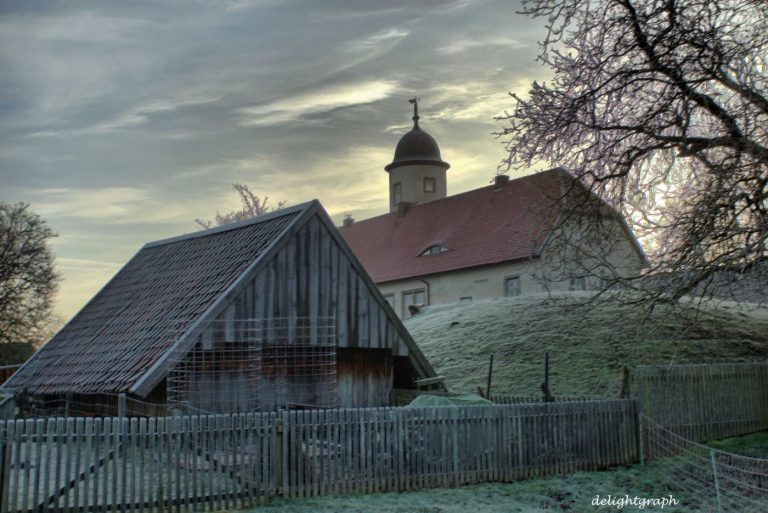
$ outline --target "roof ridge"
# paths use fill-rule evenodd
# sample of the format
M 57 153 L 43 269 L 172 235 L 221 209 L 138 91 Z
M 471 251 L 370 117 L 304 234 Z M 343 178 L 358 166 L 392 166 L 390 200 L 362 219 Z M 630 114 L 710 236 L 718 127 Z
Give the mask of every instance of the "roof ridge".
M 205 237 L 211 235 L 237 229 L 254 224 L 268 221 L 273 219 L 305 210 L 318 200 L 314 199 L 294 206 L 273 211 L 252 218 L 207 229 L 149 242 L 145 243 L 141 249 L 155 247 L 190 239 Z

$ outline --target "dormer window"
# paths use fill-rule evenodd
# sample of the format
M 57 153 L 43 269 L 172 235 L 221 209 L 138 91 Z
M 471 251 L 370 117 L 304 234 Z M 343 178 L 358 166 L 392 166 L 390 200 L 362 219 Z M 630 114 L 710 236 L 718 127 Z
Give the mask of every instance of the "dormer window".
M 439 245 L 434 245 L 429 247 L 420 254 L 420 256 L 425 256 L 434 255 L 450 251 L 450 249 L 445 247 L 438 244 Z

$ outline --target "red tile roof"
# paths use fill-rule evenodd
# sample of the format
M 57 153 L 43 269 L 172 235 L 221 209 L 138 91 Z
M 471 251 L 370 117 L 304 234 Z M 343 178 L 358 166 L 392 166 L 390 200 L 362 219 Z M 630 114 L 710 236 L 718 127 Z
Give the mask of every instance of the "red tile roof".
M 554 169 L 513 180 L 501 185 L 492 185 L 430 202 L 411 206 L 402 217 L 395 212 L 358 222 L 341 230 L 343 236 L 374 281 L 378 283 L 533 257 L 537 256 L 547 236 L 555 224 L 563 184 L 572 178 L 563 169 Z M 425 249 L 437 244 L 451 250 L 446 252 L 427 256 L 419 256 Z

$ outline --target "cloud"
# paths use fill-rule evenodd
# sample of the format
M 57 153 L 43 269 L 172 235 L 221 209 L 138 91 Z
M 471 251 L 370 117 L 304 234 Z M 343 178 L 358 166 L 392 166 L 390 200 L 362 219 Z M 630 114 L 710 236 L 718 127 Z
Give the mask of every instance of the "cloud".
M 180 98 L 171 100 L 167 99 L 148 102 L 134 107 L 107 121 L 99 123 L 80 129 L 71 130 L 63 133 L 73 135 L 80 135 L 106 133 L 122 129 L 134 127 L 145 124 L 153 115 L 177 110 L 188 107 L 202 105 L 219 101 L 221 96 L 213 97 L 198 97 Z M 47 132 L 43 131 L 32 135 L 40 136 L 45 135 L 61 135 L 63 132 Z
M 62 188 L 48 189 L 33 192 L 30 196 L 30 201 L 37 212 L 47 219 L 77 219 L 88 222 L 147 224 L 176 219 L 184 210 L 168 203 L 165 199 L 156 197 L 149 190 L 133 187 L 107 187 L 91 189 Z
M 394 27 L 381 30 L 371 35 L 351 41 L 345 44 L 342 53 L 344 56 L 343 65 L 336 69 L 336 72 L 352 68 L 361 64 L 382 56 L 390 52 L 404 39 L 410 34 L 410 31 L 402 28 Z
M 274 125 L 299 120 L 309 115 L 327 112 L 340 108 L 371 103 L 387 98 L 397 89 L 398 84 L 392 81 L 378 80 L 334 85 L 315 91 L 304 93 L 274 101 L 263 105 L 242 108 L 237 111 L 243 118 L 240 123 L 243 126 L 257 126 Z
M 53 243 L 65 277 L 56 310 L 70 313 L 93 294 L 143 243 L 195 229 L 193 220 L 237 208 L 239 201 L 230 183 L 246 183 L 258 193 L 295 204 L 318 197 L 334 218 L 349 212 L 358 220 L 387 211 L 388 180 L 383 168 L 391 160 L 398 137 L 412 126 L 407 98 L 415 93 L 423 97 L 422 120 L 450 163 L 449 190 L 452 194 L 487 184 L 504 149 L 490 134 L 498 127 L 492 116 L 515 105 L 505 91 L 525 92 L 539 71 L 534 46 L 545 23 L 513 15 L 517 0 L 457 0 L 327 2 L 264 0 L 230 0 L 174 2 L 142 2 L 139 10 L 125 2 L 57 3 L 53 9 L 37 2 L 10 2 L 0 17 L 0 190 L 6 201 L 29 201 L 60 235 Z
M 528 46 L 528 44 L 517 39 L 506 37 L 497 37 L 493 38 L 463 38 L 454 40 L 438 49 L 437 52 L 441 54 L 448 55 L 462 53 L 472 49 L 486 47 L 499 47 L 520 48 Z

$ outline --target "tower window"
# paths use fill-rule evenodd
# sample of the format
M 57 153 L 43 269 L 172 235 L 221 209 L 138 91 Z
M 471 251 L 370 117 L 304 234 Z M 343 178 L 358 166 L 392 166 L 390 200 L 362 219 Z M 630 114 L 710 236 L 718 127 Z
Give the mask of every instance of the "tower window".
M 395 183 L 392 187 L 392 205 L 398 205 L 402 200 L 402 187 L 401 183 Z
M 436 190 L 436 183 L 435 178 L 431 177 L 425 177 L 423 181 L 424 188 L 424 192 L 429 193 L 434 193 Z
M 509 277 L 505 279 L 505 296 L 510 297 L 521 296 L 521 287 L 520 278 L 516 276 L 517 277 Z

